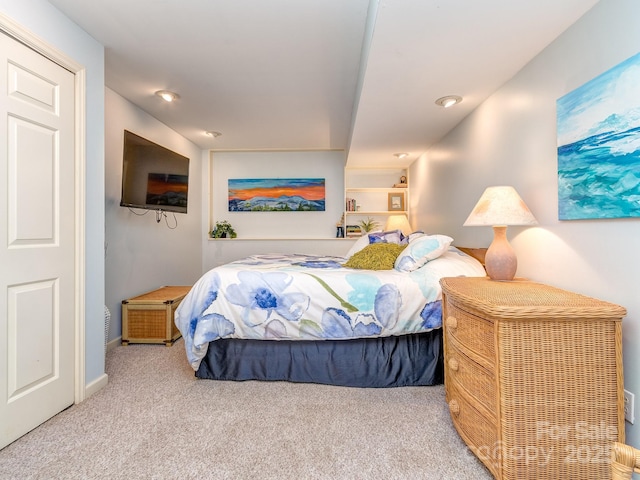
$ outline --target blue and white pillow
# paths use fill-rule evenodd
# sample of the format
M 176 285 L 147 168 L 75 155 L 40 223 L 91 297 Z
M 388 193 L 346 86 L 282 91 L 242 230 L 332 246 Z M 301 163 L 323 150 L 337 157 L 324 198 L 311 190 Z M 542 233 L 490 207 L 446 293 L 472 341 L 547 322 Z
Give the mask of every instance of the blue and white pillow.
M 395 269 L 402 272 L 411 272 L 416 270 L 424 265 L 428 262 L 437 258 L 445 252 L 453 241 L 453 239 L 445 235 L 422 235 L 410 241 L 408 245 L 397 258 L 394 265 Z
M 378 243 L 384 243 L 407 244 L 419 237 L 424 235 L 424 231 L 417 231 L 412 233 L 408 236 L 404 235 L 401 230 L 385 231 L 377 230 L 366 234 L 365 234 L 356 241 L 344 257 L 348 259 L 368 245 Z
M 368 234 L 370 244 L 381 243 L 388 243 L 401 244 L 404 237 L 401 230 L 393 230 L 391 231 L 377 232 Z

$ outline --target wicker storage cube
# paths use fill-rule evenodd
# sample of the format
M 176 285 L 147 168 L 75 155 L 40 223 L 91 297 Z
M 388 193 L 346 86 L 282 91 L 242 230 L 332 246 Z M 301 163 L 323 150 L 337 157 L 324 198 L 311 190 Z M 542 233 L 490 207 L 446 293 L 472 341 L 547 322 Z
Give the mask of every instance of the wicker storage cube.
M 615 441 L 625 441 L 624 421 L 621 320 L 626 314 L 624 307 L 552 287 L 523 280 L 500 282 L 482 278 L 442 278 L 443 297 L 445 372 L 445 390 L 454 426 L 468 445 L 498 479 L 586 479 L 601 480 L 610 478 L 610 449 Z
M 174 312 L 191 287 L 187 286 L 165 286 L 153 291 L 122 301 L 122 346 L 131 343 L 163 343 L 167 346 L 171 346 L 181 335 L 174 322 Z

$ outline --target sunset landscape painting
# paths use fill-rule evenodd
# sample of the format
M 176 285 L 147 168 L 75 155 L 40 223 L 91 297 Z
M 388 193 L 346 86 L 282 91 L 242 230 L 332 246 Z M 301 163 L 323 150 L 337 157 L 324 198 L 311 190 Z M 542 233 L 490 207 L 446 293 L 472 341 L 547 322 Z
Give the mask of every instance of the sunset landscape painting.
M 265 179 L 228 179 L 228 203 L 230 212 L 266 212 L 325 211 L 325 178 L 267 178 Z

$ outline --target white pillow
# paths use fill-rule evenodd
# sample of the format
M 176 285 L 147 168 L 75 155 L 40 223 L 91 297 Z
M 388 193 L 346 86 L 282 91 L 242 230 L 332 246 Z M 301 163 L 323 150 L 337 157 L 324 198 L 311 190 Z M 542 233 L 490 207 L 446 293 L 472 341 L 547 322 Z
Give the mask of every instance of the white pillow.
M 407 237 L 407 242 L 405 243 L 409 243 L 411 242 L 419 237 L 423 236 L 426 234 L 422 231 L 417 231 L 412 233 Z
M 409 244 L 397 258 L 394 265 L 395 269 L 402 272 L 411 272 L 423 266 L 428 262 L 437 258 L 446 251 L 453 240 L 452 238 L 444 235 L 422 235 L 409 242 Z
M 486 271 L 480 262 L 474 258 L 462 252 L 452 245 L 441 256 L 423 266 L 424 270 L 429 272 L 429 275 L 439 278 L 444 277 L 466 276 L 473 277 L 479 276 L 482 277 L 486 276 Z

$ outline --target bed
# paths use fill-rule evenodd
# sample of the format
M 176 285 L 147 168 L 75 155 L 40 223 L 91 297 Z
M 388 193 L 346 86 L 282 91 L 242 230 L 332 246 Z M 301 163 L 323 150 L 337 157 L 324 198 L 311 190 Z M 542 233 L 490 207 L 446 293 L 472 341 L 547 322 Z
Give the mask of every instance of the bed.
M 441 384 L 443 380 L 441 293 L 439 279 L 446 276 L 485 276 L 484 268 L 478 260 L 451 245 L 451 238 L 443 235 L 390 236 L 388 231 L 362 237 L 344 257 L 305 255 L 255 255 L 214 268 L 203 275 L 195 284 L 176 310 L 175 321 L 184 338 L 187 358 L 197 378 L 223 380 L 259 380 L 300 382 L 359 387 L 391 387 Z M 392 246 L 401 246 L 389 255 L 380 255 Z

